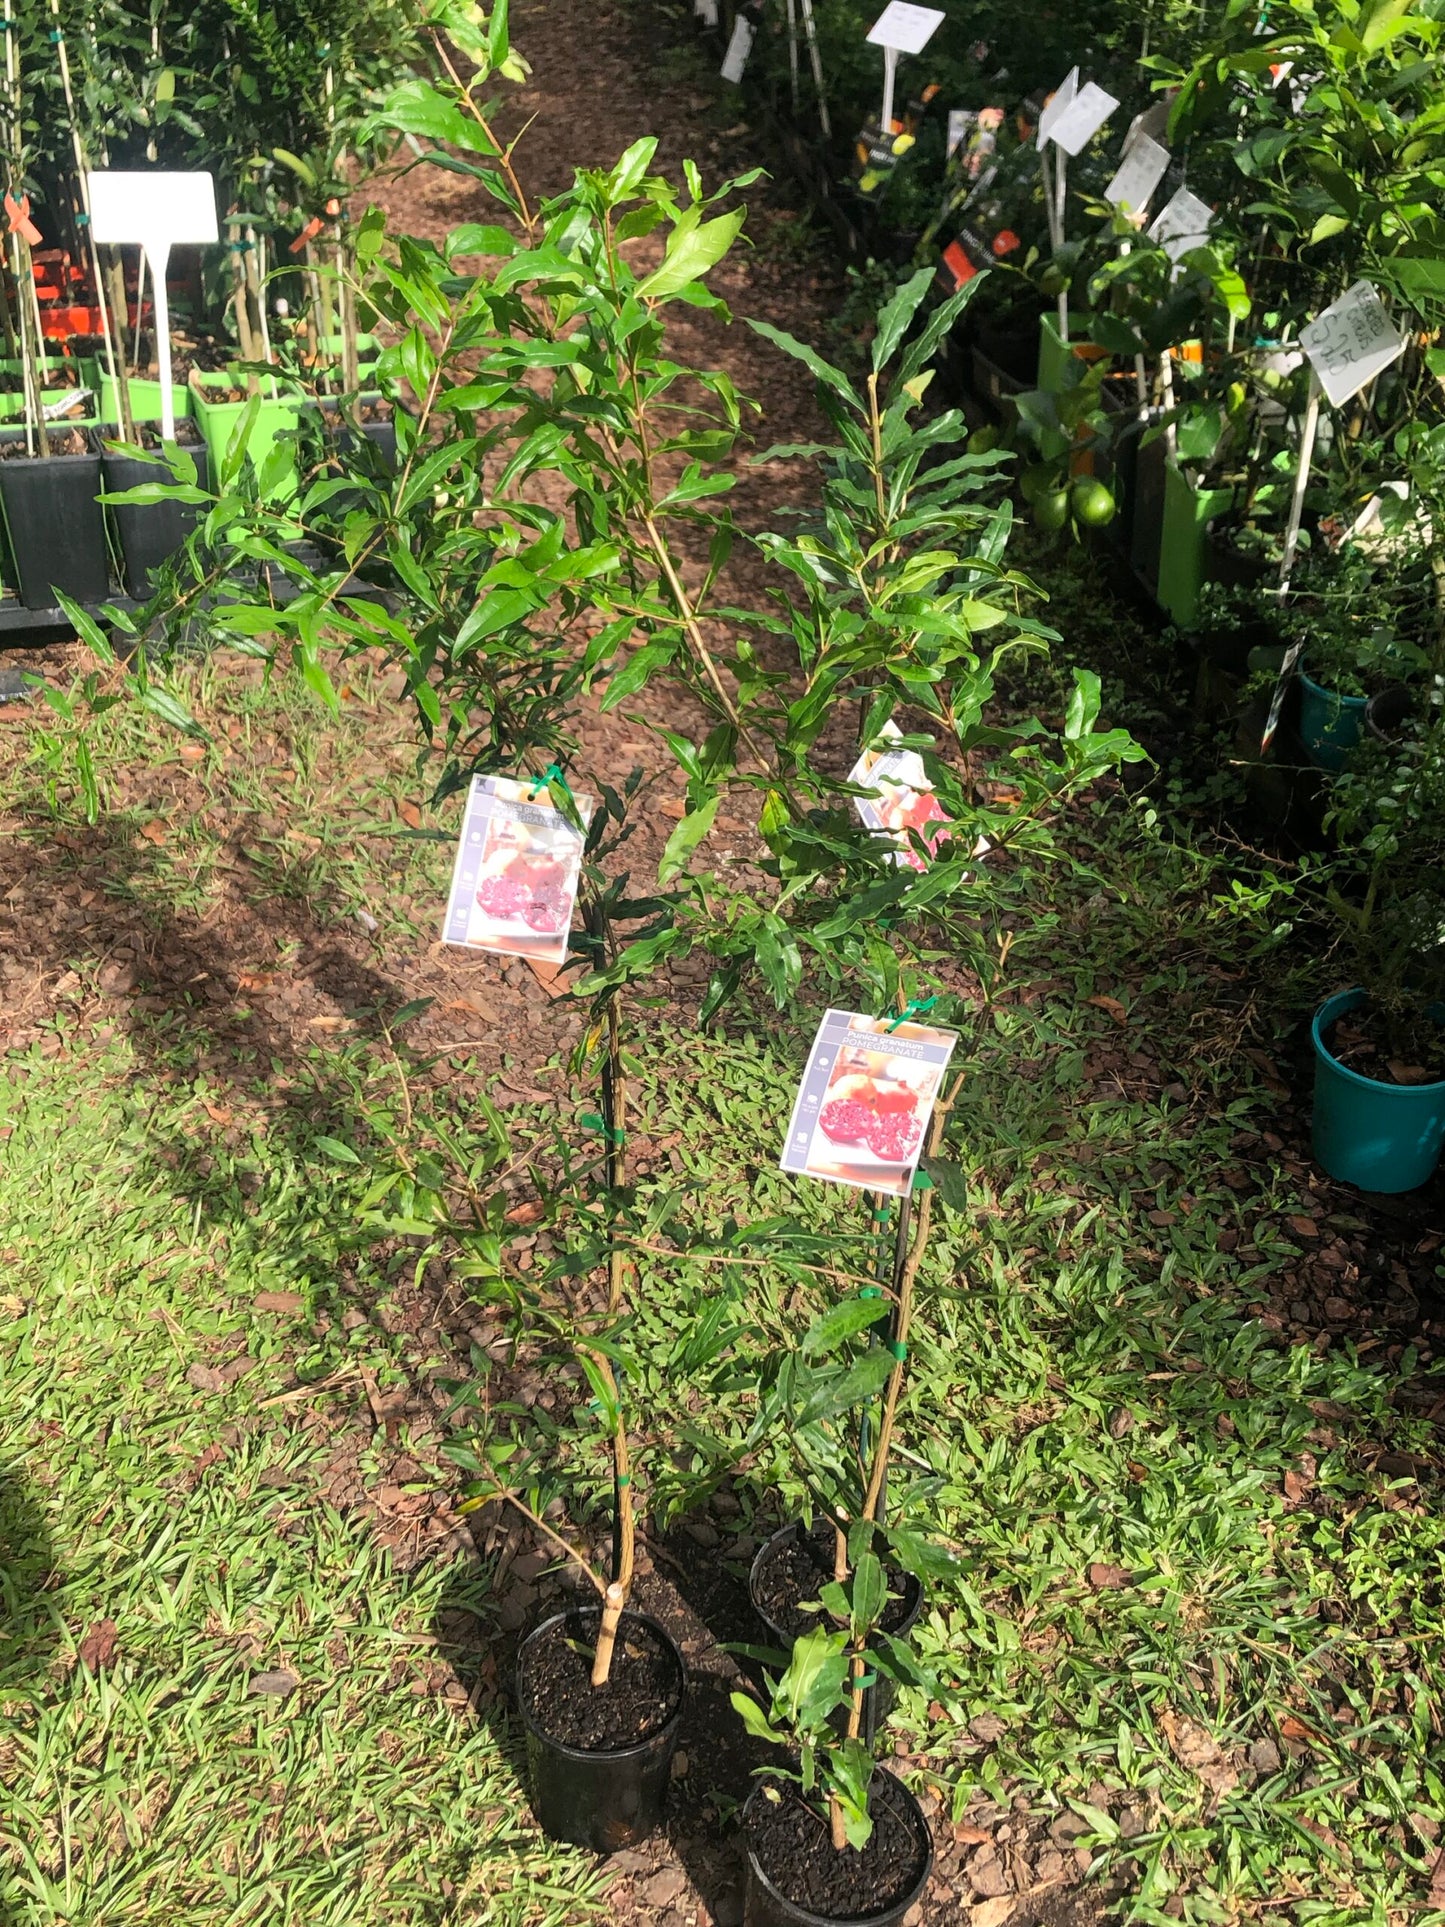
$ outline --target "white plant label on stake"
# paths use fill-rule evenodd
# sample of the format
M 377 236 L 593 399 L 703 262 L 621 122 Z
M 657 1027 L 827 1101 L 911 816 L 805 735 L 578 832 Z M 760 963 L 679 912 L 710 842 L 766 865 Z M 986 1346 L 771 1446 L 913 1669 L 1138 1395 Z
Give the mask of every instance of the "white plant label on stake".
M 1317 375 L 1326 397 L 1333 408 L 1342 406 L 1400 356 L 1407 345 L 1404 337 L 1397 331 L 1372 285 L 1362 280 L 1353 284 L 1342 296 L 1300 332 L 1299 340 Z
M 732 84 L 740 84 L 750 55 L 756 31 L 746 16 L 740 13 L 735 19 L 732 34 L 720 72 L 723 79 Z
M 1149 238 L 1162 246 L 1170 261 L 1176 263 L 1188 252 L 1207 243 L 1213 216 L 1213 208 L 1182 186 L 1164 207 L 1148 230 Z
M 1092 81 L 1085 85 L 1051 125 L 1049 138 L 1068 155 L 1077 156 L 1119 106 L 1118 100 Z
M 175 425 L 166 273 L 172 245 L 212 245 L 219 240 L 213 179 L 209 173 L 147 170 L 92 172 L 86 180 L 93 239 L 101 244 L 141 246 L 150 268 L 161 395 L 161 430 L 163 440 L 175 440 Z
M 884 52 L 884 89 L 880 125 L 885 139 L 891 131 L 897 63 L 900 54 L 916 54 L 922 51 L 946 16 L 941 10 L 911 4 L 911 0 L 892 0 L 866 37 L 868 43 L 881 46 Z
M 1078 93 L 1079 69 L 1075 66 L 1046 103 L 1041 114 L 1037 132 L 1037 143 L 1040 149 L 1053 137 L 1054 129 Z
M 719 23 L 718 5 L 716 0 L 694 0 L 694 13 L 707 28 L 716 28 Z
M 1126 134 L 1121 150 L 1121 159 L 1126 157 L 1140 136 L 1147 136 L 1162 145 L 1167 134 L 1171 107 L 1168 98 L 1155 103 L 1134 117 Z
M 892 0 L 867 35 L 867 42 L 904 54 L 916 54 L 922 51 L 947 15 L 941 10 L 912 4 L 907 0 Z
M 1168 150 L 1147 135 L 1141 133 L 1129 146 L 1117 171 L 1105 190 L 1105 199 L 1134 217 L 1136 225 L 1140 225 L 1149 202 L 1167 170 L 1171 158 Z
M 829 1009 L 820 1023 L 796 1098 L 780 1163 L 786 1171 L 900 1197 L 909 1195 L 930 1118 L 956 1038 L 955 1034 L 918 1023 Z

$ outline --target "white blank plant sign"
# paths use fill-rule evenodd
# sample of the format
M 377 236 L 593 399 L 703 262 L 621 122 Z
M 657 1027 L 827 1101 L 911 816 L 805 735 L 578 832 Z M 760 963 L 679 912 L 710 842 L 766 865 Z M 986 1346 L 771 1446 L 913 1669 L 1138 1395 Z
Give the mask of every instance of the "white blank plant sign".
M 175 439 L 166 276 L 171 246 L 213 244 L 219 239 L 214 186 L 210 173 L 147 170 L 92 172 L 87 182 L 93 237 L 99 244 L 140 245 L 149 263 L 152 281 L 162 406 L 162 438 Z
M 909 0 L 892 0 L 866 37 L 868 42 L 905 54 L 916 54 L 922 51 L 946 16 L 943 11 L 911 4 Z
M 1145 134 L 1140 132 L 1130 144 L 1118 169 L 1105 191 L 1105 197 L 1111 204 L 1126 209 L 1136 220 L 1136 226 L 1169 166 L 1170 156 L 1168 150 Z
M 1049 137 L 1070 156 L 1077 156 L 1118 107 L 1118 100 L 1091 80 L 1081 89 L 1052 123 Z

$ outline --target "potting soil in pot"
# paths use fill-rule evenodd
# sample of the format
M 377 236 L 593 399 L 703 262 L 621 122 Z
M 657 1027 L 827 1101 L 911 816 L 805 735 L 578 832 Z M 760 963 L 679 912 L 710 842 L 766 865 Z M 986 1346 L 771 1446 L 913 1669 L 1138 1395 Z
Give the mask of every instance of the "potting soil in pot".
M 84 430 L 77 428 L 63 428 L 51 423 L 48 427 L 49 452 L 53 456 L 85 455 L 91 450 Z M 0 459 L 23 459 L 28 455 L 23 435 L 18 435 L 14 440 L 0 443 Z M 38 433 L 36 439 L 36 452 L 38 456 Z
M 790 1789 L 776 1788 L 781 1797 L 776 1802 L 766 1795 L 753 1801 L 748 1813 L 746 1841 L 758 1865 L 777 1891 L 795 1907 L 836 1920 L 864 1918 L 884 1912 L 907 1896 L 924 1871 L 927 1851 L 917 1832 L 891 1798 L 887 1776 L 875 1775 L 869 1797 L 873 1829 L 863 1850 L 833 1848 L 828 1819 Z
M 818 1602 L 820 1589 L 832 1580 L 834 1569 L 834 1534 L 831 1525 L 772 1546 L 759 1564 L 753 1579 L 754 1602 L 772 1623 L 795 1638 L 814 1629 L 820 1624 L 820 1612 L 803 1610 L 805 1602 Z M 886 1567 L 889 1596 L 882 1620 L 883 1631 L 894 1633 L 902 1629 L 916 1596 L 916 1582 L 896 1566 Z
M 1358 1075 L 1386 1084 L 1416 1085 L 1445 1079 L 1445 1028 L 1422 1011 L 1411 1010 L 1391 1016 L 1376 1003 L 1368 1001 L 1341 1016 L 1323 1035 L 1326 1046 L 1336 1061 Z
M 557 1744 L 589 1750 L 620 1749 L 641 1743 L 664 1726 L 676 1710 L 681 1685 L 672 1655 L 647 1626 L 625 1619 L 616 1644 L 609 1680 L 603 1688 L 592 1687 L 593 1644 L 601 1615 L 591 1613 L 582 1617 L 581 1638 L 576 1635 L 577 1620 L 560 1622 L 525 1648 L 519 1687 L 525 1713 Z

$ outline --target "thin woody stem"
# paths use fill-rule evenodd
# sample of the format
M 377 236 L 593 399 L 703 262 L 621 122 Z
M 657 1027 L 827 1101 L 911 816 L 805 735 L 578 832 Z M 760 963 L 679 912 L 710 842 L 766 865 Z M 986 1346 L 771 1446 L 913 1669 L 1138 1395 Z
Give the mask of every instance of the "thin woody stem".
M 476 1496 L 461 1508 L 463 1512 L 477 1509 L 486 1504 L 498 1501 L 511 1505 L 583 1572 L 605 1600 L 608 1589 L 585 1558 L 538 1515 L 513 1491 L 499 1487 L 494 1492 Z
M 894 1343 L 905 1353 L 897 1358 L 888 1381 L 883 1413 L 862 1515 L 875 1523 L 887 1469 L 897 1409 L 906 1370 L 906 1347 L 911 1321 L 913 1290 L 929 1236 L 933 1191 L 927 1190 L 921 1194 L 913 1238 L 899 1280 Z M 927 1148 L 929 1156 L 937 1153 L 948 1117 L 962 1084 L 964 1074 L 960 1072 L 955 1078 L 945 1099 L 934 1107 Z

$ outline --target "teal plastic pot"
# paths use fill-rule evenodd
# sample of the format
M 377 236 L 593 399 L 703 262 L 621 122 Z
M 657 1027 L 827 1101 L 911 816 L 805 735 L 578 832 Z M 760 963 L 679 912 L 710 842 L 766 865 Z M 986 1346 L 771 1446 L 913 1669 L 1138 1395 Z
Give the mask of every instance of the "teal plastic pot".
M 1344 768 L 1349 753 L 1362 739 L 1368 698 L 1340 694 L 1315 683 L 1308 675 L 1300 672 L 1301 699 L 1299 733 L 1310 759 L 1318 767 L 1336 773 Z
M 1323 1038 L 1339 1017 L 1362 1004 L 1367 994 L 1361 987 L 1332 995 L 1316 1012 L 1311 1029 L 1316 1063 L 1313 1121 L 1313 1147 L 1316 1160 L 1330 1176 L 1369 1191 L 1394 1194 L 1411 1190 L 1428 1181 L 1438 1164 L 1445 1139 L 1445 1080 L 1419 1085 L 1394 1085 L 1367 1078 L 1337 1062 Z M 1430 1014 L 1445 1019 L 1445 1006 Z

